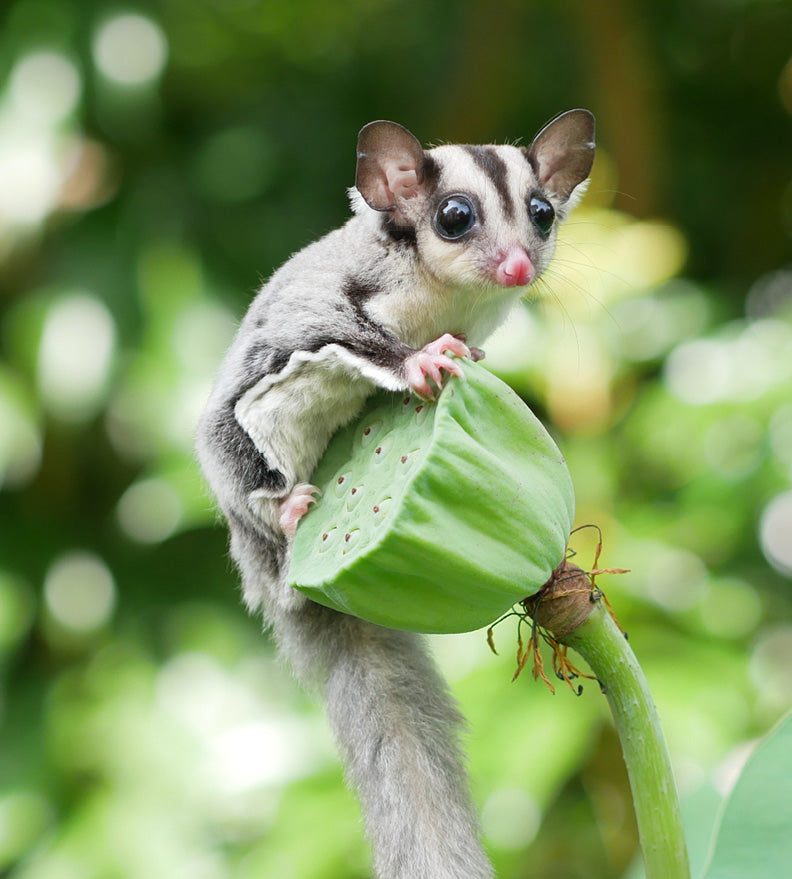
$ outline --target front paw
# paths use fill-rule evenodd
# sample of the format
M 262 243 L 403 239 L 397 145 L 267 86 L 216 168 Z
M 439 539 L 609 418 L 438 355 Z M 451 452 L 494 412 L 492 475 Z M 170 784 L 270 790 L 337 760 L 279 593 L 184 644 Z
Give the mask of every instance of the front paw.
M 288 496 L 279 505 L 279 525 L 289 540 L 293 539 L 300 519 L 306 514 L 311 504 L 316 502 L 315 494 L 321 494 L 320 490 L 315 486 L 305 483 L 300 483 L 293 488 Z
M 443 370 L 464 379 L 464 374 L 460 365 L 444 352 L 448 351 L 459 357 L 471 357 L 471 351 L 461 338 L 446 333 L 406 359 L 404 366 L 405 373 L 410 389 L 425 399 L 434 399 L 434 390 L 427 379 L 431 379 L 439 392 L 443 386 Z

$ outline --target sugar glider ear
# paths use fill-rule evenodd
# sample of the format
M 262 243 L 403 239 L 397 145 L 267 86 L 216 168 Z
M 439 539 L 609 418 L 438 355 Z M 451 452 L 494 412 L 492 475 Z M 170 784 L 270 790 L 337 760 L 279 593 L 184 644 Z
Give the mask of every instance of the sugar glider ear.
M 527 151 L 527 155 L 536 173 L 540 183 L 545 189 L 567 200 L 573 190 L 588 177 L 593 163 L 595 150 L 595 118 L 589 111 L 582 109 L 573 109 L 556 117 L 537 134 Z
M 408 130 L 393 121 L 373 121 L 362 128 L 358 136 L 357 153 L 356 187 L 370 207 L 380 211 L 391 211 L 395 209 L 399 200 L 413 197 L 418 193 L 423 177 L 424 151 L 419 142 Z

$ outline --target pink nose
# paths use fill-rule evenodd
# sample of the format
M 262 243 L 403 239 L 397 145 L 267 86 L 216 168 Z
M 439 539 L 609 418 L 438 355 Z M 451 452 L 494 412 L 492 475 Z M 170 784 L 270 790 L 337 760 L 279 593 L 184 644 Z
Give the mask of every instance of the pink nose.
M 523 248 L 518 246 L 514 246 L 509 249 L 496 267 L 495 278 L 497 283 L 507 287 L 518 286 L 524 286 L 530 283 L 534 276 L 535 272 L 532 262 Z

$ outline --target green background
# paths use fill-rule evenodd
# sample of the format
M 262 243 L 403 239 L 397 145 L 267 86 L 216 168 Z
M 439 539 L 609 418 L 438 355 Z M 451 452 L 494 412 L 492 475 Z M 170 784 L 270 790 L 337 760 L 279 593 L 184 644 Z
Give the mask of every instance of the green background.
M 258 284 L 291 253 L 345 219 L 357 129 L 374 118 L 396 119 L 424 141 L 528 141 L 549 117 L 569 107 L 586 106 L 598 116 L 598 157 L 589 193 L 568 224 L 536 301 L 487 344 L 488 365 L 513 385 L 543 419 L 567 457 L 576 487 L 578 524 L 597 522 L 606 537 L 600 565 L 631 568 L 630 575 L 600 577 L 645 669 L 661 713 L 690 825 L 694 865 L 718 802 L 753 741 L 792 704 L 792 142 L 792 6 L 771 0 L 528 2 L 352 0 L 165 0 L 125 5 L 96 0 L 12 0 L 0 12 L 0 875 L 21 879 L 225 879 L 355 879 L 369 875 L 357 804 L 345 789 L 321 708 L 299 691 L 242 605 L 220 527 L 191 455 L 193 427 L 220 357 Z M 526 673 L 512 685 L 515 632 L 508 622 L 494 632 L 500 658 L 489 653 L 484 633 L 433 638 L 436 654 L 470 720 L 470 767 L 487 843 L 500 877 L 620 877 L 631 869 L 636 843 L 626 779 L 603 699 L 593 685 L 578 699 L 565 689 L 553 696 Z M 593 563 L 595 537 L 589 528 L 573 544 L 584 567 Z

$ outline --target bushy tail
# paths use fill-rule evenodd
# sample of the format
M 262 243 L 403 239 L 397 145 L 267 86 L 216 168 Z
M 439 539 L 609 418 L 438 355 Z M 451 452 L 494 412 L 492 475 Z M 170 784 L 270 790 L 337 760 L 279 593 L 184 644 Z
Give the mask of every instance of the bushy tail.
M 472 805 L 459 740 L 464 721 L 429 655 L 423 637 L 381 627 L 315 604 L 285 584 L 279 570 L 286 570 L 285 543 L 248 528 L 241 517 L 230 515 L 232 554 L 240 568 L 246 600 L 250 608 L 262 611 L 282 654 L 305 684 L 318 686 L 325 696 L 330 721 L 345 763 L 348 780 L 360 797 L 378 879 L 491 879 L 493 873 L 480 845 L 477 819 Z
M 278 612 L 272 626 L 281 649 L 302 679 L 322 685 L 333 730 L 345 761 L 347 777 L 362 801 L 367 831 L 373 847 L 376 875 L 381 879 L 490 879 L 493 873 L 479 842 L 478 824 L 470 798 L 459 739 L 463 721 L 420 636 L 379 627 L 307 601 L 293 610 Z

